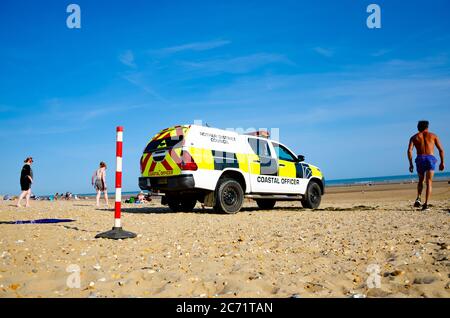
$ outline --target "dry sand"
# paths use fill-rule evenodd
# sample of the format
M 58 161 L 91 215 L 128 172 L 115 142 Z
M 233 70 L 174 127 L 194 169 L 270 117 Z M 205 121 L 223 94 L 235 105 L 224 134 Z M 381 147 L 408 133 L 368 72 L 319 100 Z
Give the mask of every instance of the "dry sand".
M 236 215 L 221 215 L 202 211 L 199 204 L 193 213 L 172 213 L 156 200 L 146 205 L 123 204 L 123 227 L 138 234 L 136 239 L 117 241 L 93 238 L 97 233 L 110 229 L 113 223 L 113 210 L 97 210 L 91 201 L 32 202 L 32 207 L 18 209 L 9 201 L 0 201 L 0 221 L 27 220 L 47 218 L 73 218 L 76 222 L 53 224 L 0 224 L 0 297 L 292 297 L 349 297 L 360 294 L 369 297 L 450 297 L 450 269 L 449 254 L 450 195 L 448 182 L 435 183 L 432 211 L 424 212 L 412 208 L 415 191 L 415 184 L 329 188 L 319 211 L 301 209 L 299 202 L 280 203 L 271 211 L 258 211 L 253 201 L 246 202 L 244 210 Z M 69 288 L 66 283 L 70 274 L 66 271 L 69 265 L 80 266 L 80 288 Z M 379 288 L 369 288 L 372 282 L 376 283 L 378 265 L 381 278 Z

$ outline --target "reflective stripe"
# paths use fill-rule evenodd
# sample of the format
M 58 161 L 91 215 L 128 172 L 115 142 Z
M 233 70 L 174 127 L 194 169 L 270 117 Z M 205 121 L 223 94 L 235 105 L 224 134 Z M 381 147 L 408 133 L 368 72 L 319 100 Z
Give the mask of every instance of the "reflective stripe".
M 118 172 L 122 172 L 122 159 L 121 157 L 117 157 L 116 160 L 116 171 Z
M 115 195 L 115 202 L 121 202 L 122 189 L 120 188 L 116 188 Z

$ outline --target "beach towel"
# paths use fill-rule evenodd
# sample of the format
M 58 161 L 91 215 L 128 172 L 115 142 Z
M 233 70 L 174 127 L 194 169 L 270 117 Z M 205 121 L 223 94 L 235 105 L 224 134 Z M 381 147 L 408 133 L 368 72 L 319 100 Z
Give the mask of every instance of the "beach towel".
M 75 221 L 76 220 L 68 219 L 38 219 L 36 220 L 28 220 L 8 221 L 0 221 L 0 224 L 50 224 L 54 223 L 71 222 Z

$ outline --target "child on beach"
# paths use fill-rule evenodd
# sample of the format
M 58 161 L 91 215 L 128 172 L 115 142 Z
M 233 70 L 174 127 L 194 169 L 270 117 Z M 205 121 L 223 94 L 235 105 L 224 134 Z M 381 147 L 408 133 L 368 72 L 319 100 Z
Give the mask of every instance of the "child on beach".
M 106 163 L 102 161 L 101 163 L 100 161 L 99 167 L 94 173 L 91 180 L 92 184 L 95 188 L 97 193 L 96 198 L 96 206 L 99 207 L 100 203 L 99 204 L 101 193 L 103 191 L 106 204 L 108 207 L 108 199 L 106 181 L 106 167 L 107 169 Z
M 26 207 L 29 207 L 29 202 L 31 194 L 31 185 L 33 181 L 33 172 L 31 168 L 31 163 L 32 165 L 33 161 L 32 157 L 27 157 L 24 162 L 25 164 L 23 167 L 21 171 L 20 182 L 22 192 L 21 193 L 18 199 L 17 206 L 17 207 L 21 207 L 21 201 L 25 196 L 26 200 Z

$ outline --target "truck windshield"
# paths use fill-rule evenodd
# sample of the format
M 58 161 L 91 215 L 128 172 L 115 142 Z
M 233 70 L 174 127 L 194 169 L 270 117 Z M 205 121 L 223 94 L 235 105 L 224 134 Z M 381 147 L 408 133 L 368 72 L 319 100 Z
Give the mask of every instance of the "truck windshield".
M 179 135 L 181 136 L 174 136 L 166 138 L 156 140 L 152 140 L 147 146 L 144 151 L 144 153 L 150 153 L 155 151 L 164 150 L 181 147 L 182 145 L 183 135 Z

